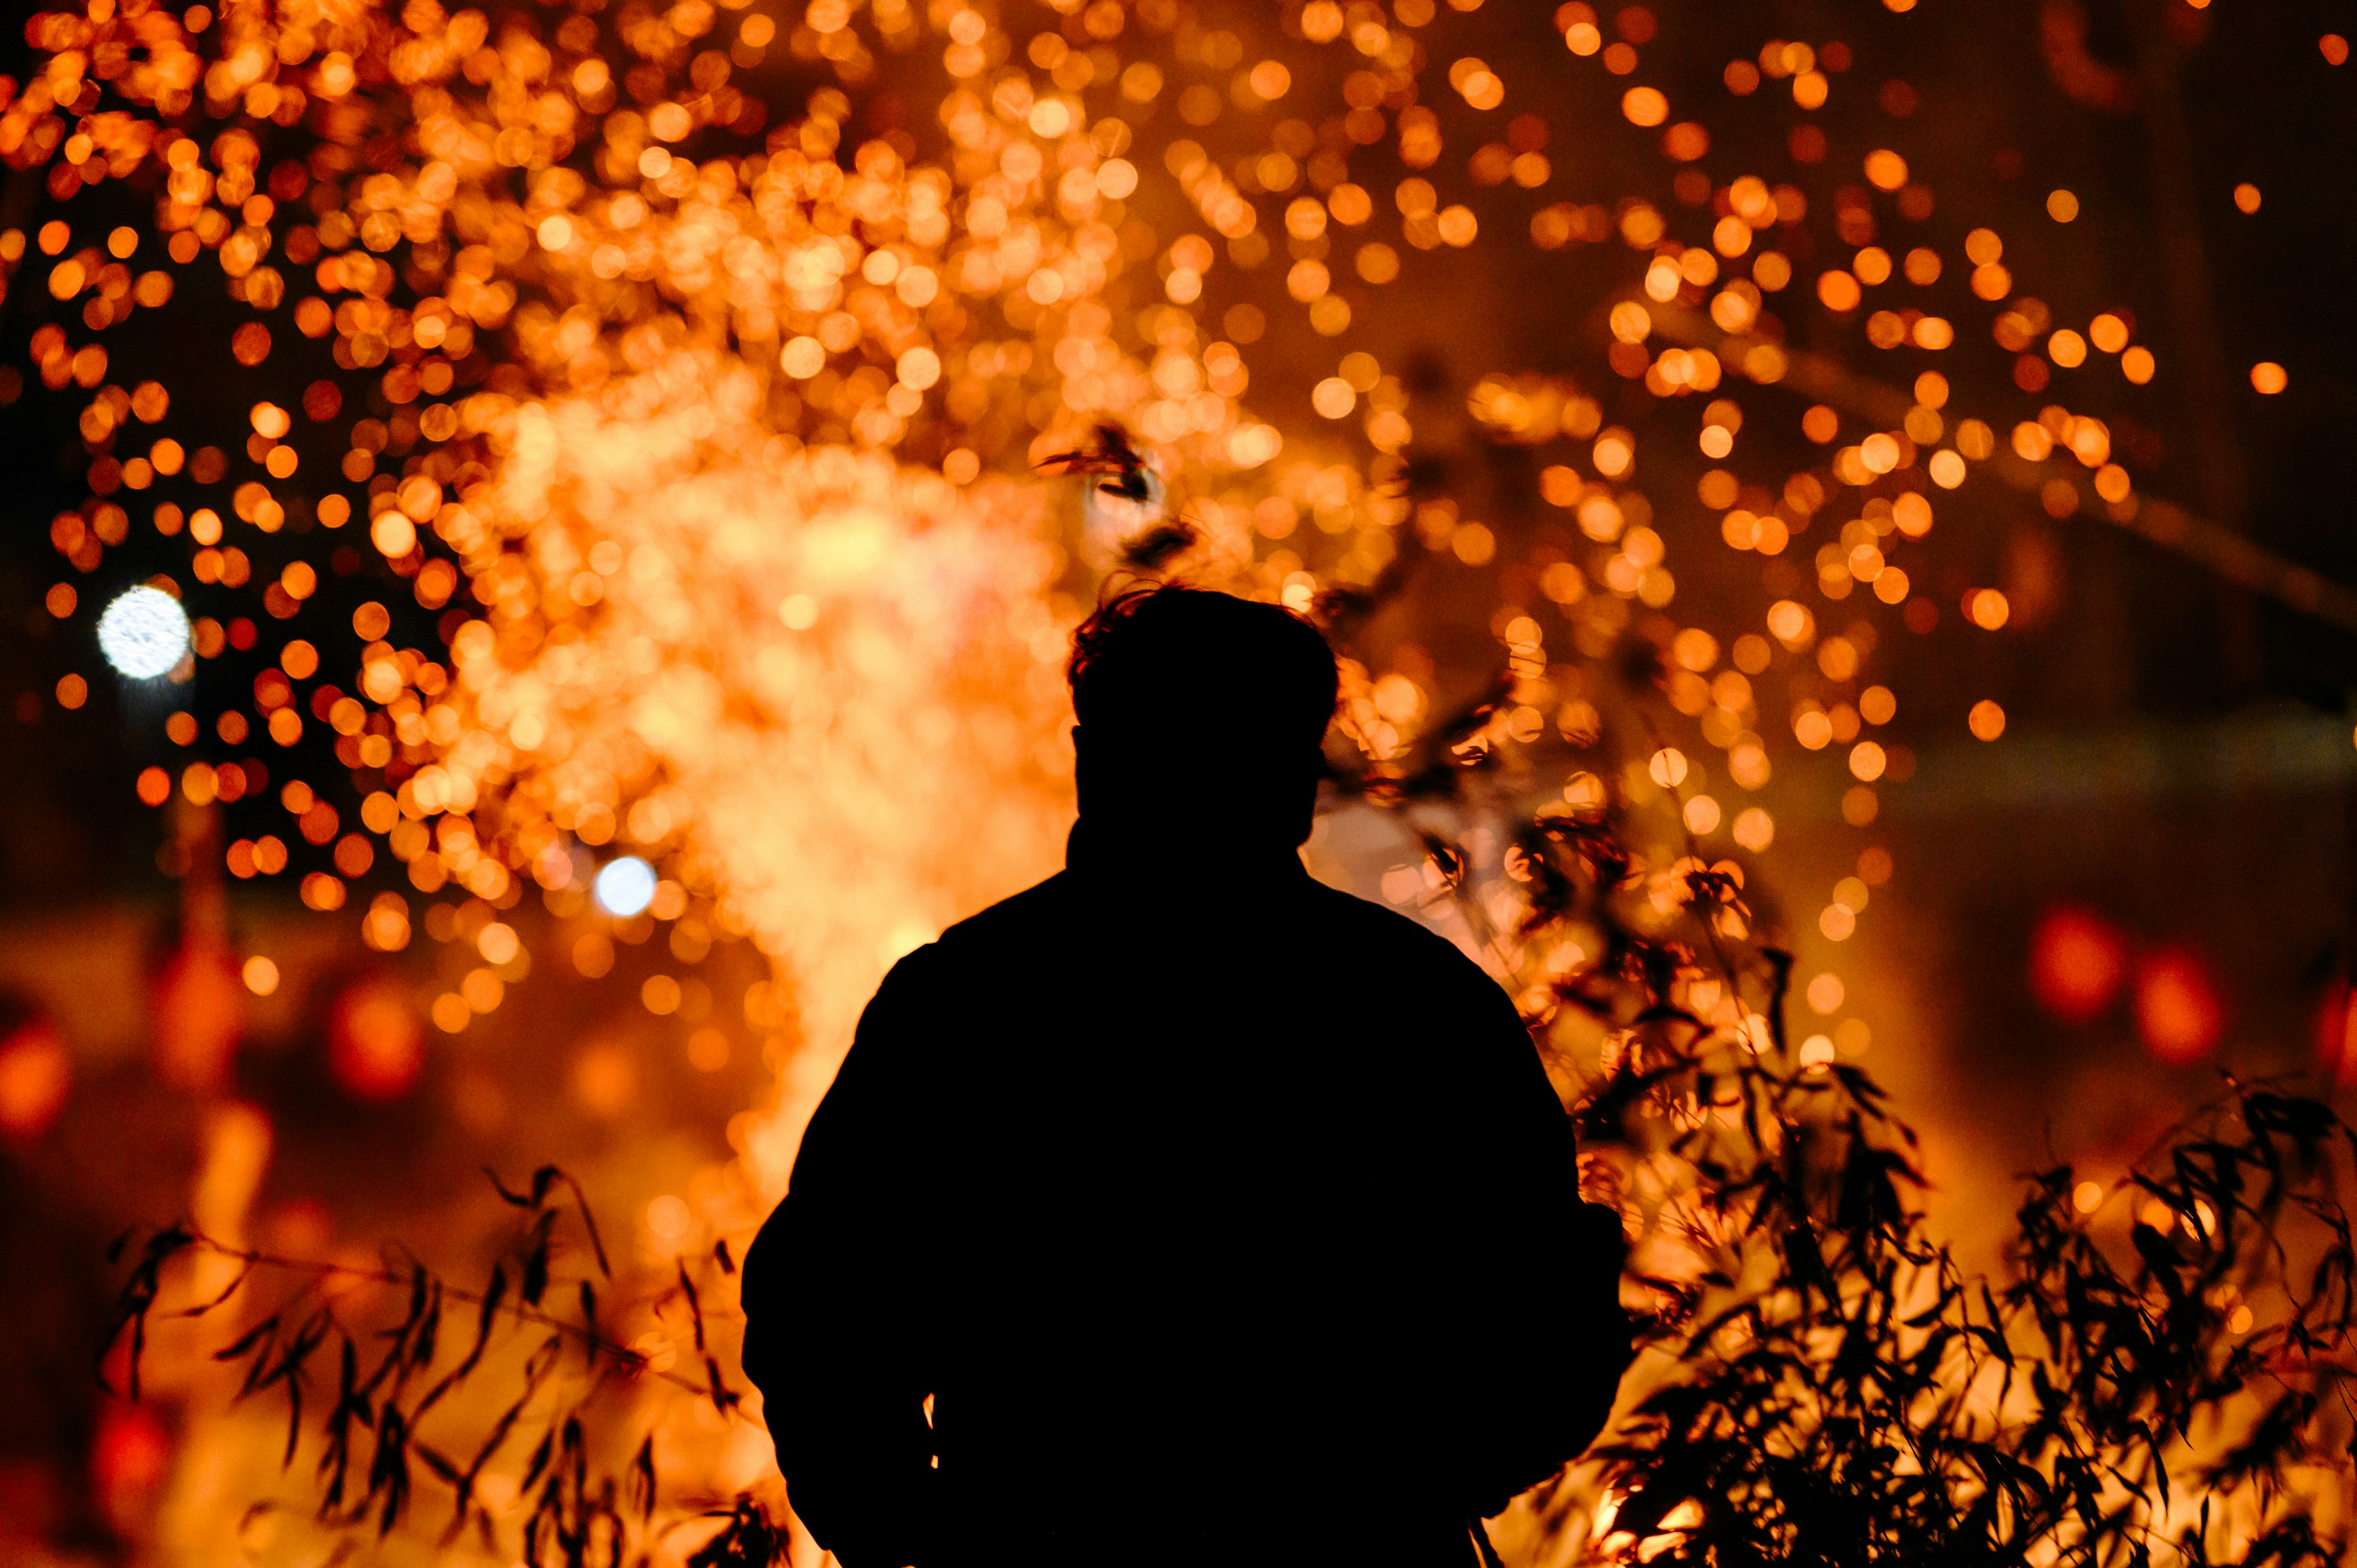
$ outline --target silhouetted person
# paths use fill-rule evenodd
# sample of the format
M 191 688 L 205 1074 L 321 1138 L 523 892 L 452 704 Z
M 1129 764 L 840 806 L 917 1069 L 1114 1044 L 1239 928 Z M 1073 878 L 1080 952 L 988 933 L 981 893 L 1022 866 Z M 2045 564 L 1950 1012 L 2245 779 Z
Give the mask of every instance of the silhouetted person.
M 1315 883 L 1301 865 L 1337 684 L 1335 660 L 1317 630 L 1279 608 L 1201 591 L 1165 589 L 1117 598 L 1080 630 L 1071 664 L 1081 813 L 1063 873 L 952 928 L 887 975 L 802 1144 L 790 1191 L 745 1262 L 746 1352 L 800 1517 L 849 1568 L 964 1568 L 976 1564 L 1469 1564 L 1468 1520 L 1550 1475 L 1598 1431 L 1628 1356 L 1616 1215 L 1578 1204 L 1573 1132 L 1512 1005 L 1482 970 L 1413 920 Z

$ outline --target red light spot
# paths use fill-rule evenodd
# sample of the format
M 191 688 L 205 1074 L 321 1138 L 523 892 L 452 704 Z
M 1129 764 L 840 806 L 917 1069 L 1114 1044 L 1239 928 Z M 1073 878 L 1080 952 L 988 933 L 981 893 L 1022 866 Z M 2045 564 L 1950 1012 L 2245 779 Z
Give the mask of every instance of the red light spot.
M 2135 1000 L 2137 1027 L 2147 1047 L 2165 1060 L 2179 1063 L 2192 1061 L 2211 1052 L 2223 1026 L 2223 1008 L 2205 965 L 2198 955 L 2184 950 L 2162 950 L 2147 956 L 2138 966 Z
M 406 1092 L 416 1081 L 424 1064 L 424 1034 L 414 1013 L 400 993 L 388 983 L 369 983 L 346 992 L 337 1002 L 329 1042 L 329 1068 L 338 1083 L 353 1095 L 371 1101 L 390 1101 Z
M 2072 906 L 2056 906 L 2043 914 L 2033 932 L 2030 948 L 2030 982 L 2040 1004 L 2050 1014 L 2066 1022 L 2083 1024 L 2093 1020 L 2109 1006 L 2127 975 L 2127 940 L 2116 928 L 2088 910 Z
M 45 1021 L 26 1023 L 0 1043 L 0 1131 L 13 1137 L 27 1139 L 38 1136 L 52 1124 L 64 1104 L 71 1080 L 70 1061 L 57 1030 Z
M 2319 1069 L 2344 1086 L 2357 1081 L 2357 993 L 2346 981 L 2337 981 L 2328 989 L 2318 1014 L 2316 1038 Z
M 171 1441 L 159 1416 L 147 1405 L 114 1404 L 103 1411 L 91 1453 L 96 1488 L 111 1513 L 119 1520 L 133 1517 L 165 1478 L 171 1457 Z

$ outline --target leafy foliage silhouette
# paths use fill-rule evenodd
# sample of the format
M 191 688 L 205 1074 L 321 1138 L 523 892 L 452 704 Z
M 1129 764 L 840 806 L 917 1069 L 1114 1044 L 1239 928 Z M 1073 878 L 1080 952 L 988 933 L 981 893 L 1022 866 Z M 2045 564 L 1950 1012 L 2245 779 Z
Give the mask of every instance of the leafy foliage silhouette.
M 1739 865 L 1691 854 L 1652 867 L 1633 852 L 1619 810 L 1549 808 L 1519 824 L 1484 886 L 1458 845 L 1425 835 L 1436 901 L 1464 918 L 1577 1095 L 1589 1198 L 1620 1202 L 1637 1236 L 1624 1295 L 1642 1306 L 1640 1358 L 1615 1427 L 1538 1507 L 1544 1539 L 1557 1549 L 1671 1564 L 2328 1564 L 2343 1548 L 2317 1525 L 2315 1493 L 2352 1489 L 2352 1245 L 2343 1198 L 2357 1137 L 2328 1105 L 2285 1084 L 2226 1081 L 2224 1096 L 2172 1132 L 2089 1213 L 2068 1165 L 2029 1177 L 1997 1278 L 1973 1278 L 1924 1225 L 1914 1135 L 1861 1067 L 1795 1054 L 1783 1025 L 1792 957 L 1756 940 Z M 1461 773 L 1458 794 L 1491 768 L 1505 701 L 1493 695 L 1435 726 Z M 1405 768 L 1388 788 L 1412 800 L 1422 780 Z
M 651 1377 L 709 1402 L 721 1415 L 743 1419 L 740 1397 L 708 1348 L 705 1313 L 694 1273 L 726 1279 L 736 1266 L 724 1244 L 694 1272 L 683 1259 L 656 1304 L 683 1305 L 701 1361 L 701 1379 L 673 1373 L 608 1337 L 600 1324 L 597 1283 L 613 1274 L 585 1193 L 567 1173 L 544 1165 L 520 1193 L 488 1174 L 502 1199 L 522 1212 L 516 1232 L 479 1290 L 455 1284 L 411 1257 L 389 1255 L 379 1269 L 293 1259 L 223 1244 L 179 1224 L 151 1233 L 138 1250 L 119 1293 L 114 1339 L 127 1339 L 126 1391 L 135 1399 L 149 1328 L 172 1264 L 211 1252 L 236 1267 L 227 1286 L 168 1316 L 202 1317 L 230 1309 L 260 1316 L 210 1359 L 244 1369 L 236 1401 L 277 1391 L 288 1422 L 282 1466 L 291 1469 L 307 1436 L 316 1442 L 316 1514 L 323 1522 L 389 1535 L 411 1515 L 418 1468 L 447 1490 L 449 1510 L 438 1544 L 450 1547 L 471 1530 L 486 1553 L 499 1551 L 499 1525 L 480 1489 L 487 1471 L 501 1455 L 527 1454 L 511 1493 L 523 1505 L 517 1545 L 533 1568 L 621 1563 L 631 1546 L 659 1534 L 655 1437 L 644 1434 L 624 1465 L 606 1468 L 617 1389 Z M 780 1561 L 789 1528 L 748 1495 L 712 1507 L 674 1508 L 665 1530 L 716 1519 L 720 1527 L 690 1560 L 699 1566 Z M 494 1401 L 437 1424 L 464 1435 L 464 1449 L 420 1436 L 428 1418 L 478 1388 L 497 1390 Z M 365 1326 L 347 1321 L 339 1285 L 387 1286 L 361 1299 L 403 1303 L 396 1316 Z M 323 1361 L 333 1363 L 334 1399 L 307 1427 L 306 1392 Z M 558 1283 L 556 1272 L 575 1233 L 586 1245 L 597 1273 Z M 464 1351 L 450 1357 L 449 1319 L 460 1323 Z M 574 1199 L 570 1211 L 551 1201 L 560 1187 Z M 112 1250 L 120 1260 L 133 1237 L 126 1233 Z

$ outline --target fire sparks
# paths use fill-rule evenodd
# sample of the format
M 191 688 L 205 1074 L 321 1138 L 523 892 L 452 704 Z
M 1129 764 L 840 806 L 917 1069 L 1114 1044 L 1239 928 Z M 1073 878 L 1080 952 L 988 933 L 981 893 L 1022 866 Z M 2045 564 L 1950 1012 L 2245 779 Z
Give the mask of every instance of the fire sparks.
M 260 587 L 270 617 L 289 621 L 388 569 L 436 630 L 408 648 L 422 618 L 362 603 L 338 686 L 306 639 L 279 650 L 285 676 L 215 727 L 294 749 L 320 723 L 362 797 L 355 815 L 423 893 L 569 887 L 575 850 L 630 843 L 660 854 L 709 918 L 779 950 L 836 883 L 769 844 L 811 837 L 735 800 L 766 776 L 762 747 L 808 743 L 807 798 L 877 802 L 866 831 L 915 816 L 877 752 L 818 740 L 889 690 L 924 712 L 904 757 L 948 748 L 969 768 L 954 795 L 1026 818 L 961 896 L 1041 863 L 1055 811 L 1049 653 L 1122 537 L 1157 520 L 1091 500 L 1080 539 L 1016 477 L 1103 419 L 1130 424 L 1183 473 L 1199 542 L 1179 569 L 1307 607 L 1323 589 L 1371 584 L 1418 543 L 1473 570 L 1501 564 L 1496 528 L 1397 494 L 1425 411 L 1368 348 L 1308 374 L 1295 344 L 1356 334 L 1408 252 L 1509 254 L 1444 158 L 1456 122 L 1395 102 L 1427 67 L 1428 5 L 1385 24 L 1305 10 L 1297 44 L 1206 30 L 1168 0 L 1083 8 L 1026 40 L 975 10 L 822 6 L 784 35 L 769 16 L 703 2 L 541 22 L 434 5 L 157 11 L 100 4 L 32 24 L 47 64 L 0 114 L 0 151 L 48 168 L 55 199 L 151 172 L 160 264 L 136 225 L 87 244 L 59 218 L 35 235 L 48 292 L 92 335 L 185 295 L 178 274 L 208 253 L 253 317 L 229 334 L 237 362 L 259 367 L 324 344 L 333 371 L 253 407 L 243 461 L 198 434 L 131 433 L 173 418 L 162 384 L 121 392 L 102 344 L 46 327 L 33 347 L 47 384 L 91 387 L 91 504 L 53 532 L 81 571 L 125 545 L 134 509 L 195 549 L 170 592 Z M 1846 317 L 1874 292 L 1952 279 L 1904 151 L 1862 149 L 1865 186 L 1824 205 L 1761 175 L 1705 180 L 1706 123 L 1682 118 L 1661 139 L 1677 201 L 1594 209 L 1548 201 L 1547 115 L 1526 107 L 1466 163 L 1469 185 L 1516 192 L 1538 249 L 1617 239 L 1628 247 L 1603 381 L 1488 374 L 1469 404 L 1490 440 L 1576 445 L 1541 487 L 1600 551 L 1546 567 L 1549 598 L 1592 656 L 1677 596 L 1663 511 L 1693 503 L 1634 485 L 1641 453 L 1703 392 L 1700 498 L 1725 543 L 1764 558 L 1772 592 L 1790 542 L 1855 490 L 1864 507 L 1813 563 L 1825 600 L 1862 586 L 1923 626 L 1907 566 L 1932 522 L 1922 484 L 1954 489 L 1995 446 L 1930 370 L 1905 419 L 1754 484 L 1739 380 L 1771 389 L 1791 372 L 1774 316 L 1794 272 L 1779 233 L 1829 224 L 1853 256 L 1817 275 L 1815 302 Z M 2086 339 L 1995 274 L 2003 242 L 1979 228 L 1963 244 L 2000 349 L 2073 368 Z M 956 908 L 935 857 L 909 845 L 907 874 L 843 937 L 811 935 L 812 953 L 878 952 Z M 1750 789 L 1770 774 L 1754 672 L 1677 703 Z M 331 828 L 316 870 L 270 833 L 231 847 L 241 875 L 303 870 L 307 902 L 332 910 L 378 856 Z M 2051 406 L 2013 443 L 2032 462 L 2075 454 L 2115 509 L 2136 504 L 2101 421 Z M 1821 104 L 1848 46 L 1775 40 L 1726 73 L 1733 97 L 1789 79 L 1799 110 Z M 1853 704 L 1799 693 L 1793 729 L 1806 749 L 1841 741 L 1864 793 L 1909 771 L 1907 748 L 1856 740 Z M 1577 70 L 1630 76 L 1657 31 L 1648 13 L 1556 17 Z M 1864 327 L 1875 348 L 1939 357 L 1955 336 L 1943 305 L 1879 310 Z M 909 117 L 885 61 L 928 39 L 949 80 L 922 124 Z M 1463 54 L 1444 73 L 1474 116 L 1514 110 L 1510 76 Z M 1006 633 L 953 701 L 927 704 L 960 628 Z M 260 625 L 237 615 L 192 624 L 199 661 L 255 649 Z M 1624 120 L 1641 131 L 1703 111 L 1641 82 L 1621 91 Z M 1871 619 L 1817 648 L 1834 683 L 1861 679 Z M 1600 418 L 1612 377 L 1648 392 L 1642 427 Z M 1703 800 L 1680 817 L 1700 837 L 1755 816 Z M 835 78 L 780 110 L 780 67 Z M 1378 762 L 1405 739 L 1390 719 L 1353 732 Z M 2089 328 L 2104 353 L 2134 352 L 2122 312 Z M 1347 290 L 1327 259 L 1344 234 L 1360 247 Z M 1832 446 L 1840 416 L 1818 404 L 1800 424 Z M 1910 239 L 1902 267 L 1877 239 L 1889 223 Z M 1319 428 L 1338 422 L 1365 439 L 1355 458 Z

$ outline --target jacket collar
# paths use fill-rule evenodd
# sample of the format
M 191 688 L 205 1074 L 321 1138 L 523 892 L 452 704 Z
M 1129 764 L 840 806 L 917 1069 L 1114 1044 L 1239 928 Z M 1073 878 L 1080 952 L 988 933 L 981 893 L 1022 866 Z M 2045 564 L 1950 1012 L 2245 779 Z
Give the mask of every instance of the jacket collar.
M 1150 884 L 1178 881 L 1192 884 L 1207 894 L 1244 885 L 1279 885 L 1308 879 L 1297 847 L 1216 831 L 1205 832 L 1198 823 L 1180 823 L 1147 828 L 1083 817 L 1076 822 L 1067 839 L 1066 871 L 1090 880 L 1111 877 Z

